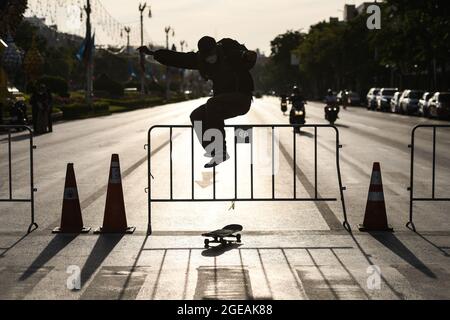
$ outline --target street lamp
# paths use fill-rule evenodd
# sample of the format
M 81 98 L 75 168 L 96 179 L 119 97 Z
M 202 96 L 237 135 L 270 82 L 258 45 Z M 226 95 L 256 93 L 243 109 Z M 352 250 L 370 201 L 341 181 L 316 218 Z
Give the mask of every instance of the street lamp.
M 164 28 L 166 35 L 166 49 L 169 50 L 169 33 L 172 32 L 172 37 L 176 36 L 175 35 L 175 32 L 173 28 L 169 26 L 168 26 Z M 169 77 L 170 77 L 169 73 L 169 69 L 170 68 L 166 67 L 166 98 L 167 102 L 169 100 L 170 86 L 170 81 Z
M 141 75 L 141 94 L 145 96 L 145 55 L 142 51 L 140 54 Z M 144 29 L 143 31 L 144 25 L 144 20 L 143 22 L 144 17 L 144 13 L 147 7 L 147 3 L 144 3 L 139 5 L 140 16 L 141 38 L 141 46 L 144 46 Z M 148 8 L 148 17 L 152 19 L 152 12 L 150 6 Z

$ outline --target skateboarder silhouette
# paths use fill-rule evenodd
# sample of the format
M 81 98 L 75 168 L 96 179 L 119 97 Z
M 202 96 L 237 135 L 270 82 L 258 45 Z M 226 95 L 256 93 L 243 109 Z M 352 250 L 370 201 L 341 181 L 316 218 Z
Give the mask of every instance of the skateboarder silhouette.
M 249 70 L 253 68 L 257 59 L 257 54 L 253 51 L 249 51 L 245 46 L 234 40 L 226 38 L 217 42 L 213 37 L 205 36 L 198 41 L 198 52 L 185 53 L 166 50 L 151 51 L 145 46 L 138 49 L 141 53 L 153 56 L 160 63 L 168 66 L 199 71 L 204 80 L 212 80 L 214 95 L 206 103 L 192 112 L 190 118 L 198 138 L 206 152 L 205 156 L 212 158 L 210 162 L 206 164 L 204 168 L 212 168 L 229 159 L 226 147 L 225 125 L 224 120 L 247 114 L 250 109 L 253 100 L 254 82 Z

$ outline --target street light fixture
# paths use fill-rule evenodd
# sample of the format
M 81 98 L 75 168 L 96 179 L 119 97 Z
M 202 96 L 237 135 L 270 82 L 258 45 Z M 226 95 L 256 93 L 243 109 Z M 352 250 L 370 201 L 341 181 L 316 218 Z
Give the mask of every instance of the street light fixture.
M 145 1 L 143 4 L 139 4 L 140 17 L 141 37 L 141 46 L 144 46 L 144 13 L 147 8 L 147 4 Z M 141 94 L 145 96 L 145 55 L 142 51 L 140 54 L 141 75 Z M 150 5 L 148 8 L 148 18 L 152 18 L 152 13 Z

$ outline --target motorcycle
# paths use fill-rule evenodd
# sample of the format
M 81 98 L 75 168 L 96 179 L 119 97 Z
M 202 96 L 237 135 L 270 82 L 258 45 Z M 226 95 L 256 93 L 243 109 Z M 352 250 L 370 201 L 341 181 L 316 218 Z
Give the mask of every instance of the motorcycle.
M 338 117 L 339 109 L 339 107 L 335 105 L 329 104 L 327 104 L 325 108 L 325 118 L 332 126 L 335 123 Z
M 11 118 L 10 124 L 13 125 L 20 126 L 24 126 L 28 125 L 28 119 L 26 111 L 27 109 L 26 105 L 24 101 L 16 101 L 16 102 L 12 104 L 10 112 Z
M 290 124 L 293 125 L 304 125 L 306 122 L 306 116 L 305 105 L 306 103 L 302 101 L 294 101 L 290 113 Z M 296 127 L 295 130 L 296 133 L 300 133 L 300 127 Z
M 284 116 L 287 111 L 288 107 L 287 99 L 286 97 L 282 97 L 281 100 L 281 110 Z

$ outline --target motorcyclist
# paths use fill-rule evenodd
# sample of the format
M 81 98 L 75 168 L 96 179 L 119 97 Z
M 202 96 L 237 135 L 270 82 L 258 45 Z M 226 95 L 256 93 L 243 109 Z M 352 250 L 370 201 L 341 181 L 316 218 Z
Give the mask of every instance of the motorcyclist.
M 342 92 L 341 99 L 341 103 L 345 111 L 347 109 L 348 101 L 348 90 L 346 89 L 345 88 Z
M 185 53 L 166 50 L 151 51 L 146 47 L 141 47 L 137 50 L 143 53 L 154 56 L 157 61 L 165 65 L 184 69 L 199 70 L 204 80 L 213 80 L 213 97 L 205 104 L 193 111 L 190 117 L 199 140 L 206 152 L 205 156 L 212 157 L 211 161 L 205 165 L 205 168 L 212 168 L 229 159 L 226 148 L 224 120 L 243 115 L 249 112 L 253 100 L 254 82 L 249 70 L 254 67 L 257 57 L 256 52 L 250 51 L 243 45 L 234 40 L 227 38 L 217 42 L 213 37 L 204 36 L 198 43 L 198 52 Z M 220 141 L 206 141 L 205 134 L 209 129 L 218 129 L 221 134 Z
M 327 94 L 325 97 L 325 100 L 324 100 L 327 105 L 333 106 L 337 104 L 337 99 L 332 90 L 330 89 L 328 89 Z
M 303 95 L 299 87 L 298 86 L 294 86 L 292 90 L 292 93 L 290 97 L 290 101 L 292 105 L 292 108 L 290 114 L 290 124 L 298 125 L 302 125 L 305 124 L 306 113 L 305 106 L 305 100 Z M 294 131 L 298 132 L 300 131 L 300 127 L 296 127 Z
M 299 87 L 297 86 L 293 86 L 292 93 L 290 97 L 290 100 L 292 104 L 300 102 L 300 103 L 304 103 L 305 100 L 303 95 Z
M 326 105 L 325 104 L 324 111 L 325 115 L 325 119 L 329 120 L 328 115 L 328 111 L 330 107 L 336 112 L 336 118 L 338 118 L 338 115 L 340 110 L 339 106 L 337 102 L 337 98 L 331 89 L 328 89 L 327 94 L 325 97 L 324 101 Z
M 287 112 L 287 107 L 288 97 L 286 93 L 282 93 L 280 96 L 281 100 L 281 110 L 285 116 L 286 110 Z

